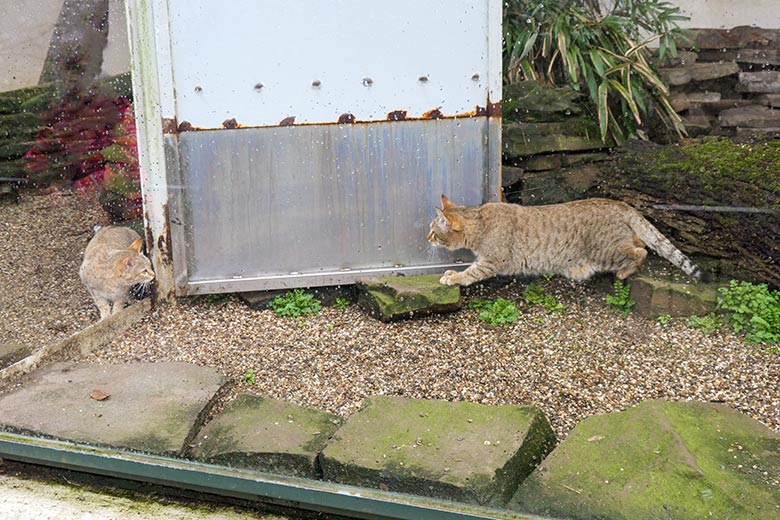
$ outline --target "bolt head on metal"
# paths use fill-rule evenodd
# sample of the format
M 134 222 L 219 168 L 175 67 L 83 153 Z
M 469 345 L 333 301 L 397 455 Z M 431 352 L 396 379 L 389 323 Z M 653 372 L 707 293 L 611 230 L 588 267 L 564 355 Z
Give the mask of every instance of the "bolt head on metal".
M 259 92 L 264 86 L 263 84 L 258 82 L 254 87 L 254 90 Z
M 195 86 L 194 91 L 197 93 L 201 93 L 203 90 L 204 89 L 200 86 Z
M 418 78 L 418 81 L 423 82 L 423 83 L 428 81 L 429 79 L 430 78 L 426 75 L 423 75 Z
M 316 80 L 312 82 L 312 87 L 317 88 L 319 88 L 321 86 L 321 82 L 320 80 Z
M 480 74 L 478 73 L 474 73 L 471 78 L 472 80 L 477 81 L 480 79 Z
M 373 84 L 373 80 L 370 78 L 363 78 L 362 83 L 363 85 L 367 87 L 372 85 Z

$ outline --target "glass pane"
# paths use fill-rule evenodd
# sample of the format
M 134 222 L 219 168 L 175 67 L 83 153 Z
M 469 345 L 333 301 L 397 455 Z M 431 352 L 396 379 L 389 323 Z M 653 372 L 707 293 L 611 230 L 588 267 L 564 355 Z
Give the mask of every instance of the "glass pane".
M 15 0 L 0 24 L 0 243 L 0 456 L 9 459 L 71 468 L 280 505 L 371 517 L 549 518 L 740 517 L 773 518 L 779 511 L 780 389 L 780 217 L 780 18 L 765 5 L 742 11 L 724 2 L 494 2 L 341 2 L 336 4 L 251 2 L 67 0 L 37 3 Z

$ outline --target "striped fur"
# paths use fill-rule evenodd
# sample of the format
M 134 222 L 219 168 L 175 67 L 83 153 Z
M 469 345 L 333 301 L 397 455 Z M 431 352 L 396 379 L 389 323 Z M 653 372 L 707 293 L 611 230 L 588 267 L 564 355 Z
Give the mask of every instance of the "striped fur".
M 605 199 L 590 199 L 566 203 L 541 206 L 525 206 L 503 203 L 489 203 L 474 207 L 458 206 L 442 195 L 442 208 L 431 223 L 428 239 L 432 244 L 450 249 L 468 248 L 476 254 L 476 261 L 463 272 L 446 271 L 439 281 L 446 285 L 466 285 L 497 275 L 530 275 L 559 274 L 575 280 L 584 280 L 599 272 L 614 272 L 619 279 L 625 279 L 641 266 L 647 255 L 645 245 L 689 275 L 700 279 L 704 273 L 694 264 L 636 210 L 623 202 Z

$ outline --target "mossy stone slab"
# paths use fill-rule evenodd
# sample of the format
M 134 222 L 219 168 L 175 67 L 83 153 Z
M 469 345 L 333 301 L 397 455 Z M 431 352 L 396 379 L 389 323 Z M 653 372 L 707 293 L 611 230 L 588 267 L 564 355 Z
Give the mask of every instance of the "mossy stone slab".
M 398 276 L 362 278 L 357 280 L 357 285 L 360 292 L 358 299 L 358 304 L 362 309 L 378 319 L 386 322 L 418 316 L 455 311 L 461 308 L 460 286 L 446 286 L 439 283 L 440 275 Z
M 636 520 L 724 518 L 780 519 L 780 434 L 723 404 L 653 400 L 644 402 L 626 411 L 591 417 L 578 424 L 570 434 L 521 485 L 509 506 L 512 510 L 576 519 Z
M 523 406 L 490 406 L 471 403 L 411 399 L 399 397 L 378 396 L 367 399 L 364 408 L 348 419 L 322 453 L 321 461 L 324 479 L 341 483 L 499 507 L 505 505 L 520 483 L 549 451 L 556 440 L 547 419 L 538 408 Z
M 226 380 L 223 375 L 212 369 L 185 363 L 132 363 L 113 365 L 59 363 L 34 374 L 31 380 L 18 390 L 0 397 L 0 429 L 58 438 L 77 442 L 137 450 L 150 453 L 171 456 L 179 455 L 191 439 L 190 435 L 202 414 Z
M 283 401 L 245 394 L 240 396 L 223 412 L 206 425 L 197 436 L 192 455 L 197 459 L 205 462 L 309 478 L 319 478 L 319 471 L 316 462 L 317 456 L 343 421 L 338 416 L 325 412 L 306 408 Z
M 653 256 L 648 261 L 639 274 L 632 276 L 628 281 L 630 288 L 630 296 L 637 302 L 633 309 L 637 314 L 654 319 L 665 314 L 675 317 L 704 316 L 716 310 L 718 299 L 718 289 L 721 285 L 717 283 L 707 283 L 699 281 L 687 276 L 678 269 L 665 261 Z

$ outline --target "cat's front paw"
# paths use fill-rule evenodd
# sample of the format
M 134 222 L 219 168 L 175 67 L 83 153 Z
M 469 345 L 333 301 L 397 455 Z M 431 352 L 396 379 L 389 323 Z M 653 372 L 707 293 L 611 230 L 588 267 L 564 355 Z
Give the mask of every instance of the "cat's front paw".
M 442 285 L 456 285 L 459 283 L 454 279 L 459 272 L 452 270 L 447 270 L 442 276 L 439 281 Z

